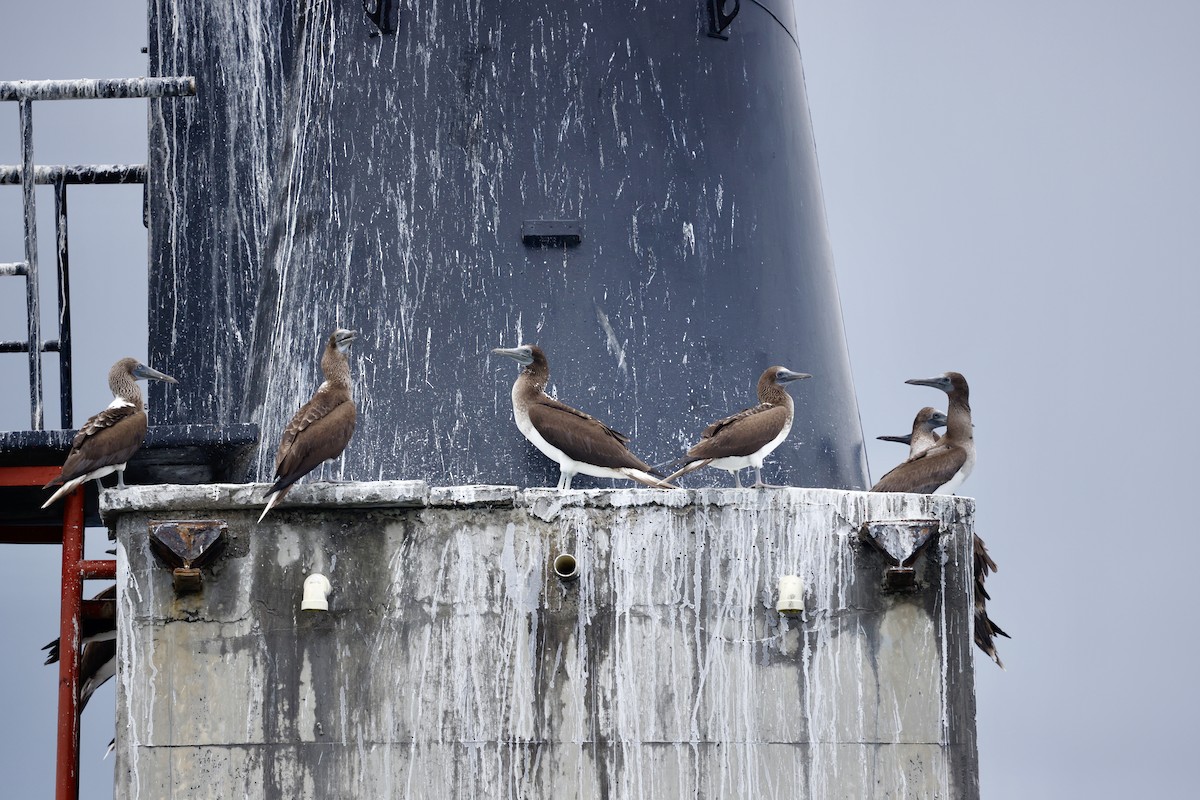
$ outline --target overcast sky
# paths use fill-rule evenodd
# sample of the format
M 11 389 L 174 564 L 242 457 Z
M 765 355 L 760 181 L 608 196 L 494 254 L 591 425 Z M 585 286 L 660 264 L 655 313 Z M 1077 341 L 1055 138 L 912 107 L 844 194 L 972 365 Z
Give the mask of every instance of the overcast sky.
M 1195 640 L 1186 621 L 1200 553 L 1185 504 L 1196 484 L 1197 302 L 1200 297 L 1200 2 L 1088 0 L 990 3 L 798 1 L 800 38 L 858 399 L 867 436 L 903 432 L 917 406 L 941 400 L 933 390 L 903 385 L 902 380 L 955 368 L 970 379 L 979 464 L 961 492 L 977 497 L 977 527 L 1001 568 L 990 584 L 995 619 L 1015 637 L 1000 644 L 1007 673 L 980 659 L 977 668 L 982 795 L 985 799 L 1192 797 L 1197 693 Z M 897 459 L 896 445 L 876 442 L 869 455 L 875 477 Z
M 991 583 L 993 617 L 1016 638 L 999 643 L 1008 672 L 978 661 L 978 725 L 984 799 L 1189 797 L 1198 696 L 1195 638 L 1187 621 L 1200 553 L 1186 503 L 1195 480 L 1200 204 L 1200 2 L 1061 0 L 1053 3 L 865 2 L 797 1 L 799 31 L 857 392 L 866 436 L 906 432 L 917 407 L 944 402 L 941 394 L 902 381 L 955 369 L 970 379 L 980 461 L 962 492 L 978 499 L 978 528 L 1001 567 Z M 108 404 L 103 375 L 117 357 L 145 355 L 145 247 L 140 188 L 79 187 L 71 193 L 72 282 L 77 299 L 120 309 L 113 332 L 82 311 L 76 316 L 77 421 Z M 2 546 L 0 591 L 6 641 L 0 702 L 0 756 L 7 797 L 45 797 L 52 782 L 56 669 L 42 667 L 36 649 L 57 634 L 57 548 Z M 5 45 L 0 51 L 0 78 L 124 77 L 145 74 L 143 1 L 43 3 L 4 1 Z M 145 156 L 145 101 L 42 103 L 35 107 L 38 163 L 143 163 Z M 112 760 L 98 761 L 111 734 L 111 682 L 84 714 L 83 798 L 111 797 Z M 21 260 L 19 190 L 0 188 L 0 261 Z M 0 293 L 0 339 L 23 338 L 23 300 L 16 282 Z M 16 106 L 0 105 L 0 163 L 18 161 Z M 869 450 L 873 476 L 877 477 L 903 455 L 899 446 L 875 442 Z M 0 429 L 28 428 L 27 408 L 0 407 Z M 51 270 L 49 193 L 42 193 L 43 261 Z M 21 357 L 0 356 L 0 376 L 10 382 Z M 54 306 L 50 281 L 42 305 Z

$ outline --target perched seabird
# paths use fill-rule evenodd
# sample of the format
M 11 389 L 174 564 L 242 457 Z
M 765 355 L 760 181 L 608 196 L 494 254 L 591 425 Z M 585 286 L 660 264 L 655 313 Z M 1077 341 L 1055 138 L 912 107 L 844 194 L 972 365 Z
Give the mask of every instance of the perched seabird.
M 258 522 L 281 501 L 293 484 L 323 462 L 340 456 L 354 433 L 356 424 L 356 410 L 352 398 L 348 358 L 346 353 L 357 335 L 354 331 L 338 328 L 329 338 L 320 362 L 325 379 L 310 400 L 296 412 L 284 431 L 276 455 L 275 480 L 268 490 L 267 503 Z
M 763 487 L 761 469 L 764 459 L 785 440 L 791 429 L 794 417 L 794 403 L 784 386 L 792 381 L 809 378 L 809 374 L 795 372 L 780 366 L 772 366 L 762 373 L 757 385 L 759 404 L 713 423 L 702 432 L 700 442 L 690 448 L 685 456 L 673 463 L 686 465 L 665 479 L 669 481 L 705 466 L 710 466 L 733 473 L 736 487 L 741 488 L 739 471 L 747 467 L 754 467 L 756 480 L 753 487 Z
M 591 476 L 633 480 L 654 487 L 662 487 L 661 475 L 626 448 L 630 439 L 591 416 L 556 400 L 545 393 L 549 375 L 548 362 L 542 349 L 535 345 L 522 345 L 515 348 L 495 348 L 491 353 L 515 359 L 522 367 L 512 389 L 513 416 L 521 433 L 544 455 L 559 464 L 560 472 L 557 489 L 569 489 L 574 475 L 580 473 Z
M 129 458 L 142 446 L 147 430 L 147 418 L 140 389 L 137 384 L 138 379 L 157 380 L 175 384 L 176 380 L 131 358 L 123 358 L 114 364 L 108 375 L 108 384 L 115 398 L 107 408 L 89 419 L 77 432 L 60 475 L 42 488 L 60 487 L 41 507 L 46 508 L 88 480 L 101 478 L 116 471 L 119 488 L 125 488 L 123 473 Z
M 931 407 L 924 407 L 917 414 L 913 422 L 912 432 L 908 435 L 902 436 L 877 436 L 878 440 L 894 442 L 910 445 L 908 460 L 937 444 L 941 437 L 935 430 L 945 426 L 947 421 L 945 414 Z
M 935 378 L 907 380 L 907 384 L 932 386 L 947 393 L 949 402 L 947 416 L 946 433 L 934 446 L 915 455 L 884 475 L 871 490 L 877 492 L 906 492 L 926 494 L 951 494 L 958 488 L 970 473 L 975 463 L 975 450 L 967 380 L 958 372 L 948 372 Z
M 82 619 L 80 630 L 80 643 L 82 647 L 78 672 L 79 684 L 78 711 L 81 712 L 95 691 L 115 674 L 116 664 L 116 622 L 112 619 Z M 41 649 L 49 651 L 44 664 L 48 665 L 58 662 L 60 658 L 60 640 L 56 638 Z M 115 583 L 94 596 L 95 600 L 116 599 L 116 587 Z
M 945 421 L 947 433 L 930 446 L 914 453 L 910 448 L 910 458 L 886 474 L 871 490 L 877 492 L 908 492 L 924 494 L 946 494 L 956 490 L 971 472 L 975 462 L 975 453 L 968 384 L 960 373 L 950 372 L 934 378 L 908 380 L 908 384 L 932 386 L 946 392 L 950 401 Z M 1003 669 L 1003 665 L 995 649 L 994 636 L 1011 637 L 987 615 L 986 602 L 990 597 L 984 586 L 989 573 L 997 570 L 997 566 L 990 556 L 982 539 L 975 534 L 973 544 L 973 571 L 975 587 L 974 640 L 977 646 Z M 916 420 L 911 448 L 918 443 Z M 927 411 L 933 410 L 927 408 L 918 414 L 917 421 Z

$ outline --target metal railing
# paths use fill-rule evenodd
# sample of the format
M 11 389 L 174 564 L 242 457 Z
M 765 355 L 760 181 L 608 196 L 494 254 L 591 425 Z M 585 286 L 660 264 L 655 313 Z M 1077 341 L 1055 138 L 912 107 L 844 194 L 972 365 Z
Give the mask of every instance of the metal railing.
M 23 198 L 25 261 L 0 263 L 0 277 L 23 277 L 26 282 L 28 329 L 26 341 L 0 342 L 0 352 L 25 352 L 29 355 L 31 430 L 43 431 L 41 353 L 54 351 L 59 354 L 62 428 L 73 428 L 71 392 L 71 318 L 67 224 L 67 185 L 146 183 L 146 166 L 33 166 L 32 102 L 42 100 L 105 98 L 143 98 L 195 95 L 194 78 L 140 78 L 125 80 L 33 81 L 0 82 L 0 101 L 18 101 L 21 138 L 21 165 L 0 167 L 0 185 L 21 185 Z M 59 800 L 77 800 L 79 775 L 79 696 L 80 620 L 106 610 L 82 598 L 83 581 L 116 578 L 115 560 L 87 560 L 84 555 L 84 486 L 65 497 L 60 538 L 50 526 L 37 526 L 25 532 L 32 540 L 62 543 L 57 757 L 55 797 Z M 35 186 L 39 184 L 54 186 L 57 248 L 59 332 L 57 340 L 43 340 L 40 322 Z M 41 486 L 60 470 L 38 465 L 0 467 L 0 486 Z
M 27 262 L 0 264 L 0 275 L 23 276 L 27 278 L 27 297 L 29 318 L 37 323 L 30 326 L 29 338 L 24 341 L 0 341 L 0 353 L 57 352 L 59 357 L 60 397 L 60 424 L 63 429 L 73 428 L 71 323 L 71 308 L 70 301 L 67 186 L 86 184 L 144 184 L 146 171 L 144 165 L 117 165 L 113 166 L 39 166 L 34 168 L 34 184 L 54 186 L 59 335 L 57 339 L 41 339 L 40 320 L 33 309 L 40 309 L 39 289 L 30 277 Z M 42 400 L 39 360 L 36 374 L 31 370 L 31 422 L 33 430 L 41 430 L 42 418 L 39 410 Z M 21 183 L 21 168 L 0 165 L 0 185 L 15 185 Z M 36 241 L 26 246 L 27 259 L 32 254 L 36 264 Z
M 69 264 L 67 241 L 67 184 L 145 183 L 146 166 L 106 166 L 34 167 L 32 105 L 36 101 L 76 99 L 153 98 L 195 95 L 195 79 L 191 77 L 121 79 L 26 81 L 0 81 L 0 101 L 18 102 L 21 145 L 21 165 L 0 167 L 0 184 L 20 184 L 22 190 L 24 225 L 24 261 L 0 263 L 0 277 L 22 277 L 26 280 L 27 337 L 25 341 L 0 342 L 0 353 L 24 352 L 28 354 L 31 413 L 31 430 L 44 430 L 42 352 L 59 353 L 60 381 L 60 415 L 63 429 L 73 427 L 71 364 Z M 42 333 L 36 221 L 35 184 L 53 184 L 55 188 L 55 212 L 57 244 L 59 334 L 57 339 L 44 340 Z

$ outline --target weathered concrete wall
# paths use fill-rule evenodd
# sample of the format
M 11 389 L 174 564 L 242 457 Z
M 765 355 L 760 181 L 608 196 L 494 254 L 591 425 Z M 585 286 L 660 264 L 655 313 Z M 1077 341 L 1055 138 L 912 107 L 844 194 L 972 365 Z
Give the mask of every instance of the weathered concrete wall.
M 299 486 L 293 502 L 255 526 L 261 488 L 248 486 L 138 487 L 102 498 L 118 540 L 120 623 L 117 798 L 213 797 L 746 798 L 977 798 L 971 634 L 971 542 L 974 504 L 967 499 L 815 490 L 517 490 L 507 487 L 428 488 L 420 482 Z M 148 549 L 150 520 L 207 518 L 227 520 L 231 539 L 221 560 L 206 571 L 202 594 L 175 597 L 169 573 Z M 943 535 L 918 561 L 918 590 L 894 595 L 882 590 L 883 558 L 856 535 L 865 519 L 940 519 Z M 804 616 L 785 618 L 774 611 L 778 577 L 788 573 L 805 579 Z M 329 613 L 299 611 L 302 582 L 314 570 L 327 574 L 334 587 Z M 575 583 L 560 584 L 549 564 L 561 551 L 576 554 L 583 574 Z

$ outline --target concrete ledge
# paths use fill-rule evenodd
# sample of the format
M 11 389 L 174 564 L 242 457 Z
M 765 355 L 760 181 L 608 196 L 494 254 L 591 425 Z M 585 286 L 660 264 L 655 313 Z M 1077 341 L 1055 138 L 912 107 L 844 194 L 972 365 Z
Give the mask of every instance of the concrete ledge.
M 258 523 L 265 485 L 164 486 L 105 493 L 103 503 L 118 540 L 117 797 L 191 797 L 197 785 L 213 796 L 264 796 L 264 787 L 290 775 L 270 797 L 520 797 L 535 800 L 593 797 L 755 796 L 767 800 L 885 797 L 976 799 L 972 629 L 973 503 L 970 499 L 809 489 L 579 490 L 494 486 L 428 487 L 420 481 L 298 485 L 292 505 Z M 219 518 L 227 524 L 227 547 L 203 572 L 202 591 L 181 596 L 148 542 L 148 527 L 165 518 Z M 931 520 L 940 536 L 916 561 L 912 589 L 887 591 L 885 557 L 859 535 L 865 521 Z M 333 585 L 327 613 L 299 610 L 305 578 L 321 572 Z M 802 578 L 804 612 L 788 617 L 775 610 L 781 577 Z M 553 571 L 555 557 L 572 554 L 578 575 L 565 583 Z
M 429 492 L 428 505 L 432 507 L 460 508 L 469 507 L 514 507 L 520 491 L 518 487 L 505 485 L 465 485 L 448 487 L 432 487 Z
M 160 484 L 104 490 L 100 498 L 101 517 L 109 522 L 123 513 L 154 511 L 177 511 L 182 509 L 201 511 L 247 510 L 264 506 L 269 483 L 217 484 L 193 485 Z M 319 482 L 296 484 L 276 509 L 312 507 L 360 508 L 395 507 L 424 507 L 427 503 L 430 487 L 423 481 L 397 481 L 370 482 Z
M 559 491 L 554 488 L 525 488 L 507 485 L 473 485 L 434 487 L 415 479 L 366 482 L 316 482 L 296 484 L 277 509 L 302 508 L 525 508 L 542 521 L 554 520 L 564 508 L 605 509 L 651 507 L 682 509 L 696 506 L 769 508 L 797 502 L 820 505 L 844 504 L 849 497 L 887 509 L 909 509 L 905 512 L 929 515 L 949 503 L 958 509 L 957 513 L 974 513 L 974 500 L 966 497 L 893 494 L 886 495 L 799 487 L 760 489 L 745 488 L 653 489 L 640 487 Z M 195 485 L 157 484 L 105 490 L 100 497 L 100 514 L 109 523 L 124 513 L 183 510 L 210 511 L 262 509 L 269 483 Z

